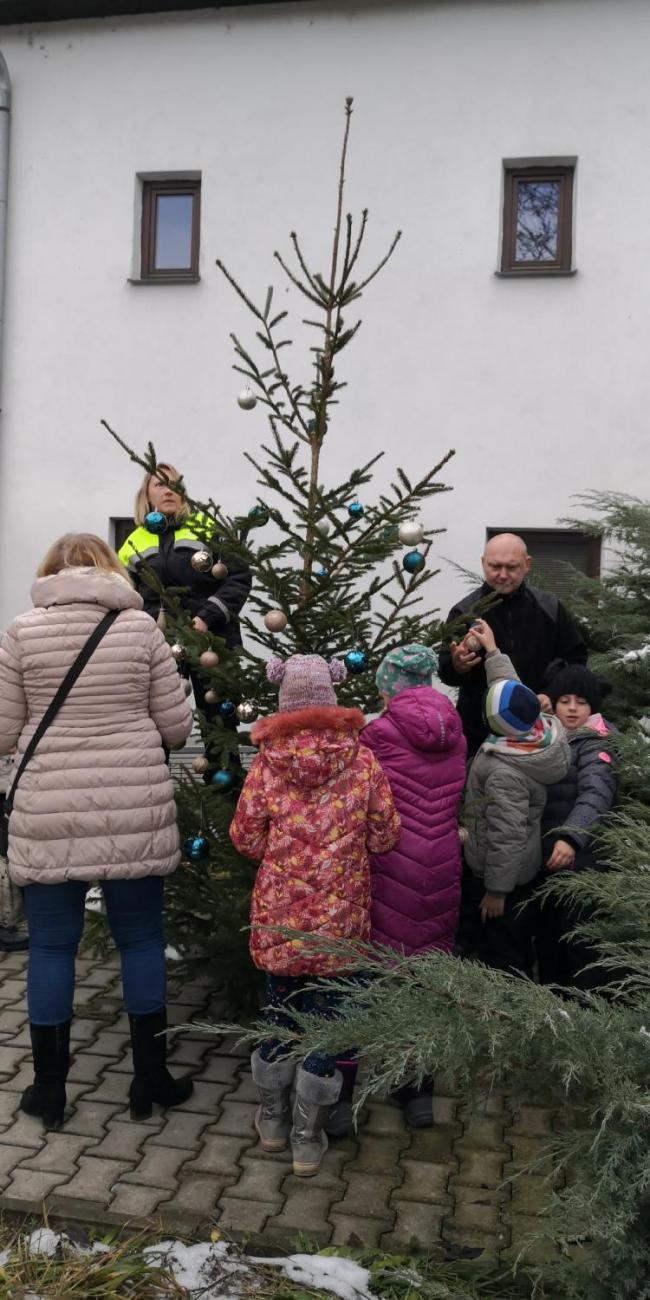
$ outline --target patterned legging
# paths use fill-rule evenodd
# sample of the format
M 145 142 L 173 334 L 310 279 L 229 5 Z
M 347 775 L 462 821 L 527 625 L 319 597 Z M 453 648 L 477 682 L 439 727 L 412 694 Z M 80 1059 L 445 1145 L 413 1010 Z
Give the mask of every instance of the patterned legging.
M 318 1015 L 325 1019 L 334 1019 L 338 1014 L 343 995 L 336 990 L 329 988 L 327 978 L 286 976 L 266 974 L 266 1004 L 263 1011 L 263 1017 L 270 1026 L 280 1026 L 298 1030 L 293 1011 Z M 331 1077 L 338 1066 L 348 1066 L 355 1061 L 356 1049 L 351 1049 L 336 1056 L 323 1053 L 311 1053 L 303 1062 L 303 1069 L 320 1077 Z M 278 1060 L 290 1054 L 291 1044 L 272 1037 L 260 1044 L 260 1054 L 264 1060 Z

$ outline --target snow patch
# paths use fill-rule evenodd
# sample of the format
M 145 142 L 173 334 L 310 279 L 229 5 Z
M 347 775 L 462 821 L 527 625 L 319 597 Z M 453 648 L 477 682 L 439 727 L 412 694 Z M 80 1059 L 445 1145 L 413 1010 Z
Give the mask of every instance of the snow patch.
M 344 1300 L 373 1300 L 373 1294 L 369 1288 L 370 1276 L 368 1270 L 351 1260 L 343 1257 L 296 1254 L 285 1258 L 275 1259 L 256 1258 L 252 1262 L 279 1267 L 291 1280 L 301 1284 L 325 1290 L 331 1295 L 335 1295 Z
M 27 1240 L 27 1249 L 30 1255 L 41 1255 L 49 1257 L 53 1257 L 57 1252 L 62 1241 L 62 1235 L 46 1227 L 34 1230 Z
M 181 961 L 182 957 L 178 950 L 171 945 L 167 945 L 165 949 L 165 957 L 167 961 L 174 962 Z
M 228 1258 L 230 1249 L 226 1242 L 209 1242 L 187 1245 L 177 1240 L 167 1240 L 144 1249 L 143 1254 L 153 1266 L 163 1266 L 171 1273 L 177 1285 L 187 1291 L 189 1297 L 204 1300 L 236 1300 L 241 1293 L 238 1288 L 231 1290 L 222 1290 L 222 1285 L 227 1278 L 234 1279 L 237 1274 L 243 1279 L 250 1272 L 244 1263 Z
M 638 649 L 629 651 L 622 655 L 618 662 L 622 664 L 632 663 L 644 660 L 650 656 L 650 640 Z

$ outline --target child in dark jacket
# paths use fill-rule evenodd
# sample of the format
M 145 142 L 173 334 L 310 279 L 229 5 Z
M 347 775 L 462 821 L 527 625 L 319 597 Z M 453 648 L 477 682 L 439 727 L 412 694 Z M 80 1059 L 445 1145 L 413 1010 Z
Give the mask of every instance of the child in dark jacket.
M 548 692 L 556 717 L 566 731 L 572 763 L 564 778 L 549 788 L 542 824 L 542 837 L 546 871 L 605 869 L 592 833 L 612 807 L 616 792 L 616 778 L 608 740 L 613 731 L 600 712 L 602 701 L 611 689 L 610 685 L 581 665 L 561 665 L 549 683 Z M 602 970 L 593 966 L 595 951 L 581 938 L 570 938 L 577 921 L 586 919 L 587 913 L 583 905 L 579 911 L 566 899 L 550 895 L 541 902 L 538 911 L 536 942 L 540 981 L 591 990 L 601 986 L 605 978 Z
M 535 922 L 534 883 L 542 865 L 540 825 L 549 786 L 562 779 L 570 766 L 569 748 L 563 729 L 555 718 L 541 714 L 538 697 L 519 680 L 509 657 L 498 652 L 492 630 L 484 620 L 478 620 L 471 630 L 486 652 L 485 664 L 488 686 L 485 702 L 485 714 L 490 733 L 473 760 L 468 779 L 466 807 L 468 826 L 465 859 L 471 870 L 469 903 L 481 921 L 477 949 L 478 959 L 495 968 L 532 975 L 533 957 L 532 942 Z

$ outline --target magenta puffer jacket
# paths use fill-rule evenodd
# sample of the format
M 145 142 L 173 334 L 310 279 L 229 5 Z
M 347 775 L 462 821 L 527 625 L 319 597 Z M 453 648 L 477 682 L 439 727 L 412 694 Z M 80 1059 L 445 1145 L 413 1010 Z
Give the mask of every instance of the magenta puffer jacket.
M 362 731 L 361 740 L 374 752 L 389 782 L 403 828 L 397 846 L 388 853 L 371 855 L 371 921 L 373 942 L 415 953 L 434 947 L 450 952 L 455 938 L 460 900 L 461 857 L 458 824 L 458 812 L 465 780 L 466 744 L 458 714 L 448 698 L 429 686 L 406 689 L 391 699 L 385 712 Z

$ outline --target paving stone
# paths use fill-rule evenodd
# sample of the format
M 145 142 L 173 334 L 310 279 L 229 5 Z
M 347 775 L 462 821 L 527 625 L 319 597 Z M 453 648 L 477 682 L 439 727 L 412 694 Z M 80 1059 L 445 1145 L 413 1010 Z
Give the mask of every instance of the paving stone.
M 333 1245 L 345 1245 L 357 1249 L 363 1247 L 371 1248 L 379 1246 L 382 1234 L 386 1231 L 385 1224 L 378 1220 L 349 1215 L 337 1215 L 331 1241 Z
M 112 1058 L 92 1055 L 78 1051 L 73 1054 L 72 1062 L 68 1077 L 70 1081 L 91 1084 L 95 1082 L 99 1083 L 105 1069 L 110 1063 Z
M 172 1066 L 183 1066 L 192 1067 L 194 1071 L 199 1070 L 205 1057 L 210 1049 L 208 1043 L 199 1039 L 195 1039 L 185 1034 L 179 1034 L 170 1039 L 168 1050 L 168 1063 Z
M 49 1172 L 33 1169 L 26 1169 L 22 1167 L 14 1170 L 11 1181 L 3 1191 L 2 1197 L 5 1208 L 16 1211 L 29 1212 L 37 1208 L 41 1211 L 43 1203 L 55 1188 L 64 1184 L 66 1175 L 59 1172 Z
M 16 1092 L 0 1090 L 0 1125 L 6 1126 L 12 1123 L 19 1104 L 20 1098 Z
M 24 1046 L 15 1047 L 15 1046 L 4 1043 L 0 1045 L 0 1074 L 13 1075 L 20 1067 L 25 1058 L 26 1054 L 29 1049 Z
M 101 1141 L 90 1149 L 87 1154 L 98 1157 L 106 1157 L 127 1161 L 134 1164 L 142 1158 L 142 1146 L 147 1139 L 152 1137 L 152 1129 L 146 1124 L 132 1121 L 124 1122 L 119 1119 L 110 1119 L 107 1125 L 106 1131 Z M 93 1139 L 82 1139 L 87 1142 Z
M 11 970 L 9 977 L 4 978 L 4 970 L 0 982 L 0 995 L 3 1003 L 9 1003 L 24 999 L 26 994 L 25 978 L 13 978 L 14 970 Z
M 105 1026 L 107 1032 L 111 1034 L 119 1034 L 130 1039 L 130 1023 L 127 1014 L 121 1010 L 121 1003 L 115 1006 L 115 1016 L 110 1023 Z
M 241 1170 L 239 1178 L 229 1189 L 229 1196 L 268 1202 L 274 1201 L 276 1205 L 275 1214 L 280 1209 L 282 1202 L 281 1188 L 287 1177 L 287 1170 L 282 1164 L 275 1162 L 250 1161 L 244 1157 L 241 1161 Z M 310 1198 L 312 1189 L 310 1184 Z M 302 1193 L 304 1199 L 304 1186 Z
M 317 1174 L 309 1178 L 310 1195 L 312 1188 L 330 1189 L 330 1198 L 333 1202 L 344 1195 L 346 1189 L 345 1172 L 348 1166 L 348 1156 L 331 1144 L 326 1153 Z M 286 1171 L 287 1175 L 283 1188 L 285 1193 L 301 1191 L 305 1194 L 305 1180 L 296 1176 L 291 1172 Z M 287 1151 L 289 1162 L 291 1159 L 291 1150 Z M 355 1161 L 354 1169 L 358 1169 Z
M 248 1148 L 247 1155 L 252 1159 L 262 1163 L 273 1162 L 280 1163 L 286 1166 L 292 1164 L 292 1156 L 290 1148 L 287 1146 L 284 1150 L 273 1152 L 265 1152 L 262 1147 L 256 1135 L 256 1141 Z
M 254 1119 L 257 1107 L 253 1104 L 233 1102 L 229 1100 L 224 1101 L 221 1114 L 214 1128 L 220 1133 L 236 1136 L 255 1136 Z M 227 1086 L 223 1085 L 222 1091 L 224 1095 L 227 1090 Z M 211 1085 L 205 1084 L 204 1087 L 218 1087 L 218 1085 Z
M 200 1136 L 214 1119 L 203 1114 L 172 1110 L 165 1112 L 163 1124 L 159 1132 L 151 1135 L 149 1141 L 151 1145 L 159 1144 L 170 1147 L 177 1147 L 186 1151 L 189 1159 L 193 1151 L 198 1150 Z
M 24 1089 L 34 1081 L 34 1069 L 31 1059 L 26 1059 L 15 1073 L 6 1079 L 2 1081 L 1 1088 L 3 1092 L 10 1091 L 14 1093 L 22 1093 Z
M 21 1168 L 29 1170 L 36 1170 L 48 1173 L 52 1172 L 70 1177 L 77 1171 L 77 1162 L 88 1146 L 92 1144 L 92 1138 L 74 1136 L 67 1132 L 48 1132 L 44 1146 L 35 1155 L 32 1151 L 30 1159 L 23 1161 Z
M 381 1246 L 383 1250 L 405 1253 L 410 1250 L 427 1251 L 439 1241 L 442 1223 L 445 1210 L 441 1207 L 433 1205 L 423 1205 L 407 1201 L 393 1201 L 392 1205 L 395 1212 L 395 1219 L 393 1228 L 381 1236 Z
M 249 1145 L 247 1140 L 233 1136 L 211 1133 L 204 1138 L 198 1157 L 187 1166 L 186 1173 L 205 1172 L 211 1174 L 238 1176 L 240 1172 L 239 1159 Z
M 560 1252 L 556 1244 L 550 1238 L 543 1238 L 532 1241 L 531 1237 L 537 1237 L 543 1227 L 543 1222 L 536 1216 L 517 1215 L 512 1217 L 511 1240 L 510 1248 L 503 1251 L 502 1258 L 508 1261 L 522 1259 L 534 1264 L 541 1263 L 551 1260 L 557 1260 L 560 1256 Z
M 450 1178 L 450 1191 L 454 1191 L 455 1185 L 470 1185 L 482 1187 L 496 1187 L 504 1181 L 504 1154 L 485 1151 L 463 1151 L 459 1156 L 459 1171 Z
M 98 1086 L 93 1088 L 91 1084 L 85 1083 L 85 1099 L 92 1102 L 99 1101 L 119 1104 L 120 1108 L 124 1106 L 128 1098 L 128 1088 L 125 1084 L 123 1075 L 116 1073 L 108 1073 L 99 1077 Z
M 128 1036 L 121 1034 L 111 1033 L 107 1028 L 103 1028 L 93 1042 L 86 1045 L 83 1050 L 91 1054 L 111 1058 L 115 1063 L 118 1059 L 123 1060 L 128 1049 L 129 1052 L 129 1064 L 127 1068 L 131 1069 L 130 1040 Z
M 195 1080 L 203 1080 L 212 1082 L 236 1084 L 242 1064 L 241 1059 L 237 1057 L 213 1054 L 203 1062 L 199 1070 L 195 1076 Z
M 514 1112 L 510 1129 L 510 1134 L 528 1137 L 541 1136 L 552 1136 L 554 1131 L 553 1119 L 555 1115 L 550 1108 L 531 1105 L 521 1105 Z
M 0 968 L 4 975 L 4 971 L 8 971 L 25 970 L 27 962 L 27 951 L 21 951 L 23 952 L 3 953 L 0 960 Z
M 475 1260 L 480 1263 L 496 1261 L 499 1257 L 499 1252 L 509 1245 L 509 1237 L 505 1230 L 498 1235 L 486 1232 L 456 1228 L 447 1221 L 443 1222 L 442 1235 L 443 1241 L 451 1247 L 455 1247 L 462 1258 Z
M 328 1189 L 314 1189 L 310 1178 L 309 1192 L 304 1187 L 293 1190 L 287 1195 L 280 1213 L 276 1213 L 266 1226 L 270 1236 L 286 1230 L 295 1234 L 300 1231 L 315 1237 L 320 1244 L 326 1244 L 331 1238 L 334 1225 L 328 1219 L 331 1198 Z
M 486 1150 L 493 1152 L 504 1151 L 509 1157 L 510 1147 L 504 1140 L 504 1118 L 473 1115 L 471 1119 L 465 1124 L 462 1136 L 457 1140 L 453 1149 L 457 1152 L 472 1149 Z
M 239 1234 L 261 1233 L 269 1217 L 275 1213 L 275 1203 L 249 1202 L 240 1199 L 223 1196 L 220 1201 L 219 1227 L 226 1231 Z
M 219 1055 L 228 1056 L 249 1060 L 251 1055 L 251 1047 L 245 1043 L 240 1041 L 235 1035 L 223 1035 L 218 1048 Z
M 259 1104 L 259 1096 L 257 1088 L 253 1081 L 250 1071 L 245 1071 L 235 1082 L 234 1090 L 228 1094 L 228 1101 Z
M 189 1007 L 200 1007 L 204 1005 L 206 1001 L 206 986 L 194 982 L 181 986 L 176 986 L 172 983 L 168 993 L 168 1004 Z
M 504 1115 L 507 1123 L 509 1113 L 506 1109 L 505 1100 L 505 1094 L 500 1092 L 489 1092 L 489 1093 L 477 1096 L 472 1107 L 462 1105 L 458 1113 L 461 1120 L 468 1119 L 470 1114 L 492 1116 Z
M 30 1148 L 30 1155 L 42 1147 L 46 1141 L 41 1119 L 28 1115 L 18 1109 L 12 1122 L 0 1135 L 0 1142 L 4 1145 L 16 1147 L 25 1147 Z
M 0 1143 L 0 1184 L 5 1186 L 8 1181 L 11 1172 L 23 1159 L 28 1158 L 34 1155 L 34 1151 L 32 1147 L 26 1146 L 9 1145 L 5 1146 Z
M 193 1095 L 175 1109 L 197 1113 L 201 1113 L 208 1116 L 210 1122 L 215 1124 L 220 1108 L 220 1103 L 230 1090 L 230 1085 L 199 1081 L 194 1081 Z
M 70 1181 L 57 1189 L 57 1199 L 90 1201 L 95 1205 L 107 1207 L 115 1184 L 124 1177 L 129 1168 L 128 1163 L 118 1160 L 88 1156 L 81 1156 L 79 1160 L 79 1169 Z
M 149 1220 L 169 1197 L 169 1191 L 149 1186 L 128 1184 L 118 1181 L 113 1188 L 114 1195 L 109 1204 L 111 1214 L 119 1215 L 123 1221 L 134 1220 Z
M 433 1099 L 433 1110 L 434 1124 L 439 1125 L 450 1125 L 456 1122 L 459 1104 L 457 1099 L 455 1098 L 434 1094 Z
M 409 1140 L 406 1134 L 391 1136 L 381 1136 L 365 1132 L 358 1146 L 358 1153 L 350 1152 L 342 1153 L 347 1161 L 354 1155 L 354 1169 L 360 1172 L 387 1172 L 392 1169 L 397 1170 L 401 1154 L 408 1149 Z M 340 1148 L 338 1142 L 330 1147 L 330 1152 L 335 1151 L 338 1156 Z
M 402 1107 L 386 1104 L 374 1103 L 368 1106 L 368 1117 L 364 1132 L 380 1135 L 402 1135 L 406 1132 Z
M 73 1113 L 66 1121 L 66 1131 L 76 1135 L 102 1138 L 109 1120 L 113 1118 L 123 1107 L 117 1105 L 87 1100 L 83 1097 L 77 1104 Z
M 454 1144 L 458 1137 L 460 1130 L 456 1127 L 440 1127 L 434 1126 L 433 1128 L 416 1130 L 412 1132 L 408 1153 L 408 1159 L 429 1161 L 433 1163 L 455 1162 L 453 1151 Z
M 77 1043 L 87 1043 L 95 1039 L 101 1029 L 101 1023 L 95 1019 L 87 1018 L 77 1017 L 72 1020 L 70 1038 L 73 1049 Z
M 99 965 L 86 965 L 80 972 L 80 960 L 78 957 L 77 962 L 77 980 L 90 987 L 98 989 L 106 989 L 113 986 L 114 977 L 111 970 Z
M 507 1165 L 506 1170 L 509 1175 L 519 1168 L 535 1163 L 538 1167 L 535 1172 L 542 1174 L 548 1171 L 548 1141 L 541 1137 L 526 1137 L 513 1134 L 510 1145 L 512 1149 L 512 1165 Z
M 137 1164 L 130 1172 L 123 1175 L 122 1181 L 126 1183 L 138 1183 L 175 1191 L 177 1186 L 177 1174 L 188 1158 L 188 1152 L 175 1148 L 167 1148 L 160 1146 L 154 1146 L 149 1149 L 145 1148 L 144 1154 Z
M 101 990 L 77 979 L 75 986 L 74 1001 L 74 1007 L 76 1012 L 77 1007 L 82 1007 L 96 997 L 101 996 Z
M 513 1180 L 510 1184 L 511 1196 L 509 1211 L 513 1214 L 537 1215 L 548 1207 L 552 1194 L 552 1184 L 542 1176 L 522 1175 Z
M 393 1187 L 393 1178 L 389 1175 L 367 1174 L 354 1172 L 351 1165 L 347 1165 L 344 1172 L 347 1189 L 341 1200 L 332 1206 L 332 1214 L 340 1213 L 373 1218 L 385 1219 L 389 1213 L 388 1200 Z
M 447 1191 L 450 1174 L 450 1165 L 403 1159 L 400 1166 L 405 1175 L 403 1184 L 392 1193 L 391 1206 L 393 1201 L 406 1200 L 449 1207 L 453 1203 Z
M 474 1196 L 466 1197 L 456 1196 L 453 1214 L 453 1225 L 455 1229 L 466 1230 L 471 1233 L 493 1232 L 497 1233 L 500 1227 L 500 1206 L 498 1202 L 491 1202 L 484 1199 L 491 1195 L 489 1191 L 482 1189 L 457 1188 L 457 1192 L 473 1192 Z
M 24 1027 L 27 1021 L 26 1011 L 8 1006 L 4 1006 L 0 1008 L 0 1034 L 4 1035 L 7 1034 L 15 1035 Z

